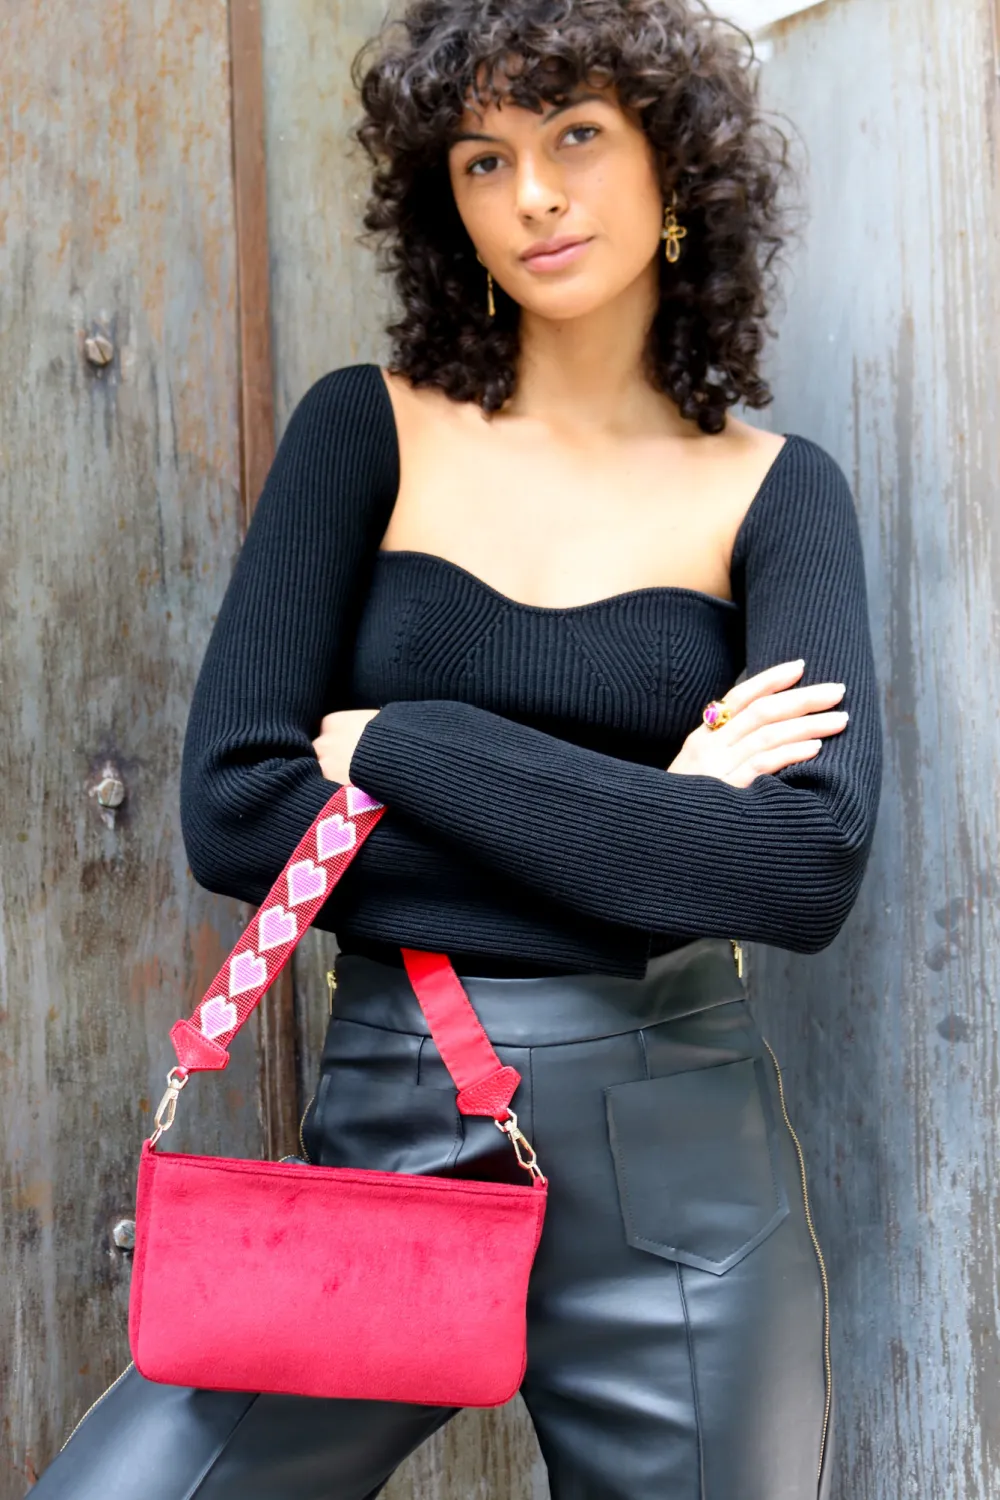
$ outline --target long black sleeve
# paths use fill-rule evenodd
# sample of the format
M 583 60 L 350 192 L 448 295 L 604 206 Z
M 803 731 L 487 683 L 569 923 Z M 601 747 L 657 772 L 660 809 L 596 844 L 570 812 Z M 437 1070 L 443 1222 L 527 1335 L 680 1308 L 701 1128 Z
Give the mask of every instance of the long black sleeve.
M 187 724 L 181 770 L 181 825 L 192 874 L 206 888 L 260 904 L 296 843 L 338 785 L 324 777 L 312 746 L 324 714 L 346 705 L 343 690 L 353 626 L 363 597 L 372 555 L 391 512 L 398 483 L 396 456 L 371 400 L 370 369 L 349 366 L 320 378 L 305 394 L 293 412 L 268 475 L 222 603 L 198 677 Z M 336 890 L 315 924 L 329 928 L 335 919 Z
M 824 947 L 837 934 L 856 896 L 872 839 L 881 778 L 881 736 L 859 531 L 847 480 L 833 459 L 813 443 L 792 436 L 793 451 L 779 455 L 782 483 L 766 485 L 748 513 L 733 550 L 733 581 L 745 610 L 747 675 L 782 661 L 805 658 L 804 682 L 844 681 L 850 722 L 844 733 L 825 744 L 815 759 L 738 789 L 709 777 L 680 775 L 585 749 L 464 702 L 393 702 L 366 725 L 350 765 L 352 781 L 498 869 L 581 912 L 651 931 L 742 937 L 809 953 Z

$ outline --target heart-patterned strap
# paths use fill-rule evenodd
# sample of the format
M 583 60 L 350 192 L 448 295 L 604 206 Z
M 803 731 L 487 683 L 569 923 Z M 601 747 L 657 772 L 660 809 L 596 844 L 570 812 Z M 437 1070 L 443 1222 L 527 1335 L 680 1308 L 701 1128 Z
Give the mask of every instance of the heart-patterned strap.
M 229 1061 L 228 1046 L 286 964 L 302 936 L 364 842 L 384 814 L 385 808 L 361 789 L 349 784 L 338 787 L 304 834 L 252 920 L 248 924 L 190 1020 L 177 1021 L 170 1033 L 181 1067 L 189 1072 L 224 1068 Z
M 190 1072 L 225 1069 L 229 1061 L 228 1046 L 286 964 L 298 942 L 386 809 L 359 788 L 348 784 L 337 789 L 308 828 L 190 1019 L 177 1021 L 170 1032 L 180 1066 L 177 1071 L 183 1081 Z M 504 1118 L 521 1077 L 515 1068 L 502 1066 L 449 959 L 444 955 L 403 948 L 404 962 L 433 1038 L 459 1092 L 459 1111 Z

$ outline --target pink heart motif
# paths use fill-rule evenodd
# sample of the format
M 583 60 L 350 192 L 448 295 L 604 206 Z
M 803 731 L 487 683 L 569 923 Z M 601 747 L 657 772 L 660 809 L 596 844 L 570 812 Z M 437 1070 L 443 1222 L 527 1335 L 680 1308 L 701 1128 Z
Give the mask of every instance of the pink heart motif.
M 261 952 L 267 951 L 294 941 L 298 935 L 297 921 L 294 914 L 286 911 L 281 905 L 276 905 L 265 910 L 261 915 L 258 930 L 258 946 Z
M 237 1007 L 230 1001 L 221 996 L 214 996 L 202 1004 L 200 1012 L 200 1029 L 207 1038 L 213 1039 L 236 1028 L 238 1021 Z
M 356 829 L 353 823 L 346 821 L 341 814 L 334 814 L 317 825 L 317 847 L 319 859 L 324 860 L 352 849 L 356 842 Z
M 245 951 L 230 960 L 229 994 L 231 996 L 265 986 L 267 981 L 267 967 L 265 961 L 253 952 Z
M 327 875 L 324 869 L 315 865 L 312 860 L 306 859 L 293 864 L 287 872 L 288 898 L 289 905 L 296 905 L 313 899 L 325 893 L 327 886 Z
M 377 809 L 384 806 L 372 798 L 360 788 L 349 784 L 347 788 L 346 802 L 348 814 L 354 817 L 357 813 L 367 810 Z

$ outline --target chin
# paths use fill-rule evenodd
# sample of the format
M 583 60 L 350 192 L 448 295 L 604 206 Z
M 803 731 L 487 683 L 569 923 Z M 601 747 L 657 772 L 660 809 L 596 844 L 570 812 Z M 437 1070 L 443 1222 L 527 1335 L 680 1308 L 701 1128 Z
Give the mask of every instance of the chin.
M 552 321 L 563 321 L 580 318 L 596 311 L 613 299 L 613 294 L 604 289 L 568 285 L 563 288 L 554 287 L 544 296 L 535 295 L 522 301 L 522 308 L 535 316 Z

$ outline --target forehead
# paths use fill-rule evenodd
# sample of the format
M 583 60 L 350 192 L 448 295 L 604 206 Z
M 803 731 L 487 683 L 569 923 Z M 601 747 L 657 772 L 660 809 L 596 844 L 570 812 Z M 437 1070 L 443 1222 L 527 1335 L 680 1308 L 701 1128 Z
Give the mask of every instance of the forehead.
M 461 115 L 455 123 L 455 131 L 473 131 L 482 129 L 484 124 L 501 125 L 505 117 L 509 122 L 512 116 L 529 116 L 540 124 L 552 114 L 565 111 L 577 103 L 592 101 L 616 106 L 617 102 L 613 86 L 581 83 L 551 97 L 541 97 L 532 101 L 532 105 L 518 103 L 502 83 L 491 86 L 481 77 L 479 82 L 480 98 L 470 89 L 466 94 Z

